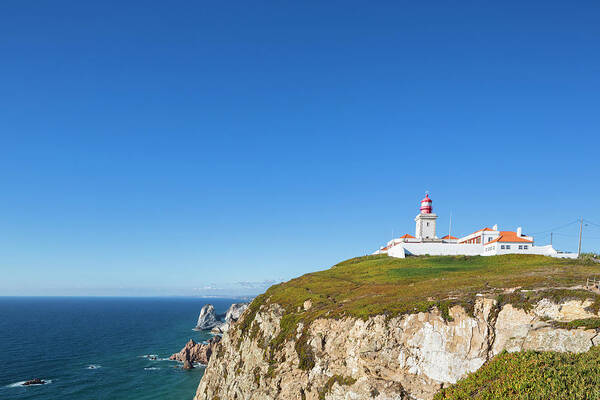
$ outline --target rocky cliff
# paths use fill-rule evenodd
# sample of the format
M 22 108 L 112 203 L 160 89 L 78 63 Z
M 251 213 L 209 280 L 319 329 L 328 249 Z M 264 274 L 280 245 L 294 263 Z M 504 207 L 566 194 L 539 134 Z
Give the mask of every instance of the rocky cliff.
M 284 310 L 276 304 L 262 307 L 255 317 L 251 328 L 255 334 L 251 336 L 242 336 L 240 330 L 234 330 L 224 337 L 216 356 L 210 362 L 196 394 L 195 400 L 234 399 L 378 399 L 430 399 L 443 386 L 453 383 L 482 366 L 486 361 L 503 350 L 513 351 L 526 350 L 584 352 L 600 341 L 595 329 L 568 329 L 555 326 L 554 322 L 568 322 L 597 316 L 586 309 L 592 302 L 576 300 L 556 304 L 547 299 L 540 300 L 533 309 L 526 311 L 507 304 L 498 309 L 496 299 L 481 298 L 476 301 L 473 315 L 469 315 L 460 305 L 449 309 L 449 318 L 445 320 L 439 310 L 406 315 L 387 320 L 382 314 L 365 320 L 353 318 L 315 320 L 308 329 L 308 336 L 303 339 L 314 356 L 314 366 L 308 370 L 300 368 L 301 360 L 296 348 L 301 338 L 301 326 L 295 339 L 287 342 L 269 359 L 266 342 L 278 335 Z
M 411 304 L 412 312 L 406 310 L 405 303 L 393 305 L 399 312 L 380 312 L 378 307 L 371 307 L 374 301 L 384 302 L 381 297 L 360 296 L 362 285 L 350 295 L 344 292 L 340 298 L 315 296 L 316 287 L 311 280 L 303 279 L 293 284 L 287 283 L 272 289 L 255 300 L 234 327 L 225 335 L 208 365 L 195 396 L 195 400 L 266 399 L 332 400 L 337 399 L 431 399 L 436 392 L 477 370 L 487 361 L 504 350 L 511 351 L 530 350 L 584 353 L 600 341 L 597 331 L 600 302 L 597 295 L 580 287 L 521 290 L 491 288 L 487 281 L 483 285 L 489 292 L 441 301 L 430 298 L 428 302 Z M 326 277 L 322 275 L 323 280 L 318 282 L 321 291 L 331 293 Z M 351 301 L 362 301 L 363 309 L 348 308 Z M 333 313 L 343 307 L 349 311 Z M 295 301 L 286 303 L 293 296 Z

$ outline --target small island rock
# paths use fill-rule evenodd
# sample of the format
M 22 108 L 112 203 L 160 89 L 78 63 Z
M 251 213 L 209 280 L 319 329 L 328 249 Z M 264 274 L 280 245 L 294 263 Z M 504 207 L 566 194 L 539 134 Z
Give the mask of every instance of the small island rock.
M 186 359 L 183 363 L 183 367 L 181 367 L 185 370 L 190 370 L 194 368 L 193 364 L 188 360 Z
M 181 351 L 170 356 L 170 359 L 182 362 L 189 361 L 193 363 L 196 362 L 206 365 L 214 352 L 221 339 L 218 335 L 208 340 L 207 344 L 197 343 L 191 338 Z
M 197 323 L 195 330 L 209 330 L 218 325 L 222 323 L 217 320 L 217 318 L 213 304 L 207 304 L 202 307 Z
M 35 378 L 27 381 L 22 384 L 24 386 L 35 385 L 39 385 L 47 383 L 43 380 L 39 378 Z

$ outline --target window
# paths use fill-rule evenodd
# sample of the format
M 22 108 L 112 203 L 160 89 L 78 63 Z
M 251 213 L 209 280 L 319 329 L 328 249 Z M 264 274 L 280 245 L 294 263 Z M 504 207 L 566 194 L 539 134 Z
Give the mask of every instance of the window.
M 510 249 L 512 247 L 510 245 L 506 245 L 506 249 Z
M 521 250 L 523 247 L 522 245 L 519 245 L 518 248 L 519 249 Z
M 493 239 L 491 237 L 488 237 L 488 242 L 489 242 Z
M 429 222 L 428 223 L 427 221 L 426 226 L 429 226 Z
M 526 251 L 528 249 L 528 245 L 524 245 L 523 247 Z
M 505 245 L 501 245 L 501 249 L 505 249 Z

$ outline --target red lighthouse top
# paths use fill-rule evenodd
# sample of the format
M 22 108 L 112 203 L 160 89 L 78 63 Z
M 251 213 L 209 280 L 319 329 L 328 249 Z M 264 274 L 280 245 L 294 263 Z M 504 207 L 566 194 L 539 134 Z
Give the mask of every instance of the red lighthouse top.
M 425 197 L 423 200 L 421 200 L 420 212 L 423 214 L 431 214 L 432 212 L 432 201 L 429 197 L 427 193 Z

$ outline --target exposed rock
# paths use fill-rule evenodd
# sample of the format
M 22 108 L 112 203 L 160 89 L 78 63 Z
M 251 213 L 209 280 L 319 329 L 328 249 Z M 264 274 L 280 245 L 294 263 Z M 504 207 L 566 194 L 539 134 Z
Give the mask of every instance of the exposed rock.
M 209 330 L 221 323 L 217 319 L 214 307 L 212 304 L 207 304 L 202 307 L 197 323 L 195 330 Z
M 35 378 L 27 381 L 22 384 L 24 386 L 35 385 L 39 385 L 47 383 L 43 380 L 39 378 Z
M 567 301 L 561 304 L 556 304 L 546 298 L 537 303 L 534 311 L 537 316 L 542 317 L 549 318 L 553 320 L 564 322 L 576 319 L 584 319 L 594 317 L 596 316 L 585 309 L 593 303 L 589 300 L 582 301 L 576 300 Z
M 236 322 L 247 308 L 249 303 L 233 303 L 229 308 L 226 313 L 225 318 L 225 322 L 219 322 L 212 328 L 211 333 L 217 335 L 221 335 L 228 331 L 232 325 Z
M 548 323 L 539 319 L 536 314 L 541 309 L 549 309 L 560 310 L 553 314 L 559 321 L 566 322 L 582 317 L 587 318 L 594 315 L 587 312 L 584 308 L 588 306 L 588 302 L 570 301 L 558 306 L 545 298 L 536 305 L 533 313 L 528 313 L 523 310 L 517 309 L 509 304 L 503 307 L 499 314 L 495 325 L 496 339 L 493 346 L 492 355 L 496 355 L 503 350 L 511 352 L 525 350 L 570 352 L 585 352 L 592 346 L 592 340 L 596 335 L 595 330 L 586 330 L 578 329 L 570 330 L 554 328 Z M 566 309 L 570 311 L 566 313 L 559 311 Z M 547 318 L 547 314 L 543 313 L 542 318 Z M 575 305 L 579 304 L 579 310 Z
M 212 330 L 212 333 L 217 334 L 222 334 L 227 331 L 232 323 L 236 322 L 247 308 L 249 303 L 235 303 L 230 306 L 225 315 L 224 322 L 219 320 L 215 312 L 214 306 L 211 304 L 206 304 L 201 310 L 195 330 Z
M 308 300 L 304 301 L 303 305 L 303 309 L 306 311 L 308 311 L 312 306 L 312 302 L 309 298 Z
M 249 304 L 247 303 L 233 303 L 227 311 L 225 318 L 225 322 L 229 324 L 230 323 L 235 322 L 239 319 L 243 312 L 247 309 Z
M 481 297 L 477 300 L 472 316 L 459 306 L 451 307 L 446 321 L 438 310 L 390 318 L 380 315 L 365 320 L 347 317 L 340 319 L 318 319 L 305 329 L 305 342 L 313 356 L 314 364 L 309 370 L 300 369 L 297 348 L 304 327 L 299 327 L 295 339 L 286 341 L 272 356 L 275 362 L 269 362 L 269 352 L 265 345 L 279 333 L 284 310 L 275 303 L 265 303 L 257 313 L 250 327 L 253 333 L 242 336 L 239 330 L 231 329 L 223 337 L 218 356 L 212 357 L 198 388 L 195 400 L 209 400 L 213 398 L 259 400 L 325 399 L 330 400 L 371 399 L 381 400 L 430 399 L 442 387 L 453 383 L 479 368 L 491 357 L 503 350 L 514 351 L 528 350 L 584 352 L 599 341 L 596 330 L 583 328 L 570 330 L 554 327 L 547 321 L 550 315 L 563 322 L 590 315 L 596 316 L 585 310 L 586 302 L 571 301 L 556 305 L 548 300 L 541 301 L 529 312 L 507 305 L 498 311 L 495 300 Z
M 229 325 L 228 323 L 220 322 L 220 323 L 211 329 L 211 334 L 216 335 L 221 335 L 225 333 L 229 329 Z
M 191 360 L 186 359 L 183 363 L 182 369 L 183 368 L 185 370 L 190 370 L 194 368 L 193 364 L 189 361 Z
M 193 363 L 197 362 L 206 365 L 221 339 L 218 335 L 208 340 L 207 344 L 197 343 L 191 338 L 181 351 L 170 356 L 170 360 L 176 360 L 184 363 L 187 360 Z

